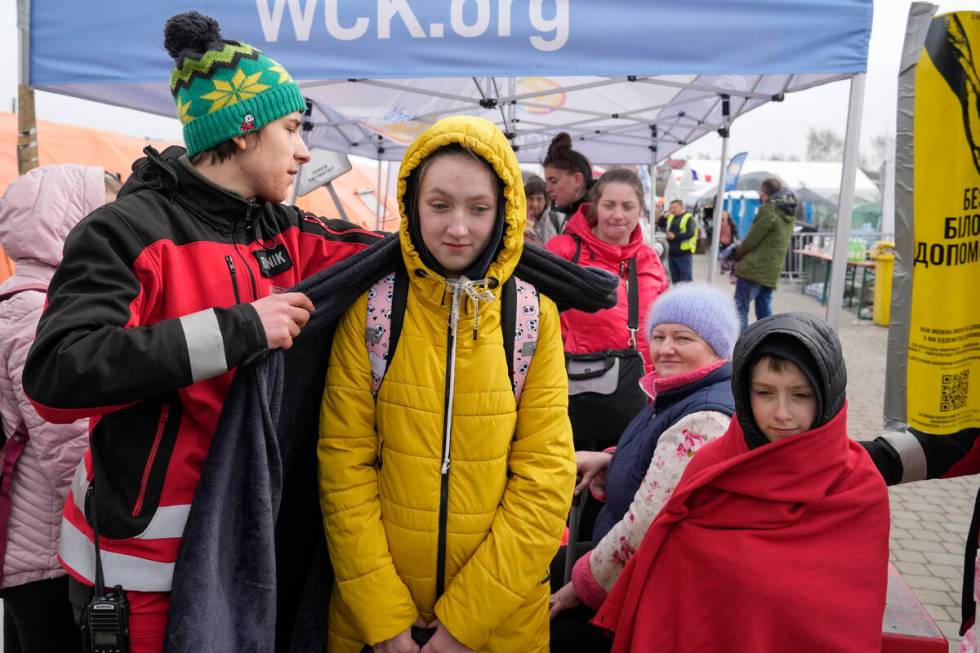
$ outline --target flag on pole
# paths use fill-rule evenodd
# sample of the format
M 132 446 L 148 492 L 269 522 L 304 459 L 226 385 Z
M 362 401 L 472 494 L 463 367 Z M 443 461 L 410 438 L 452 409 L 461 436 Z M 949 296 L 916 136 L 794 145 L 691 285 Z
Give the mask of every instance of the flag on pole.
M 731 191 L 737 189 L 737 184 L 744 162 L 747 157 L 747 152 L 742 152 L 733 156 L 729 161 L 726 178 L 725 191 Z

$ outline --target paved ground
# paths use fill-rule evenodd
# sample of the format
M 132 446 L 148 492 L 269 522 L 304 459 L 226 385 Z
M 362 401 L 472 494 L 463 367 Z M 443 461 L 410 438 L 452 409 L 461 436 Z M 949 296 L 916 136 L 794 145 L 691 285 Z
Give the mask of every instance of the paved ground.
M 892 521 L 891 540 L 891 559 L 950 641 L 950 652 L 958 651 L 963 556 L 966 535 L 971 517 L 980 477 L 970 477 L 917 483 L 890 488 Z M 887 329 L 875 326 L 870 320 L 857 320 L 854 309 L 844 310 L 839 332 L 843 347 L 848 376 L 848 429 L 853 440 L 870 439 L 882 428 L 887 340 Z M 825 309 L 817 300 L 801 293 L 798 285 L 783 284 L 774 297 L 774 311 L 801 311 L 823 316 Z M 698 255 L 695 259 L 695 281 L 705 281 L 707 273 L 707 258 Z M 720 276 L 714 283 L 734 293 L 734 286 Z

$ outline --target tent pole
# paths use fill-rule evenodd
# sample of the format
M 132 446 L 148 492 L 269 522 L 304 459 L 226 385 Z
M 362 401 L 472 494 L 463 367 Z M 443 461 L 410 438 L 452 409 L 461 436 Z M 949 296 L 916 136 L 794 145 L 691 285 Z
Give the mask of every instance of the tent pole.
M 20 58 L 18 92 L 18 134 L 17 149 L 18 173 L 23 174 L 39 166 L 34 92 L 30 85 L 30 17 L 31 7 L 30 0 L 17 0 L 18 18 L 18 34 Z
M 382 174 L 382 164 L 380 154 L 377 160 L 377 174 L 376 197 L 376 224 L 375 229 L 376 231 L 381 229 L 381 196 Z
M 647 244 L 652 246 L 655 241 L 655 235 L 658 216 L 657 214 L 657 184 L 656 173 L 658 162 L 658 140 L 659 136 L 657 124 L 650 125 L 652 144 L 649 146 L 651 151 L 651 163 L 649 169 L 649 175 L 651 190 L 650 207 L 651 205 L 650 213 L 648 217 L 648 235 Z
M 385 161 L 384 198 L 382 206 L 381 223 L 381 227 L 383 228 L 387 221 L 387 201 L 389 196 L 391 165 L 391 161 Z M 380 190 L 379 195 L 380 197 Z
M 325 185 L 339 213 L 341 219 L 345 221 L 349 221 L 348 217 L 338 194 L 331 181 L 328 181 Z
M 656 172 L 656 163 L 650 163 L 647 167 L 650 184 L 650 198 L 649 196 L 650 209 L 647 216 L 647 223 L 648 229 L 646 235 L 646 244 L 650 246 L 654 243 L 655 237 L 657 214 Z
M 720 216 L 723 209 L 723 201 L 726 182 L 728 147 L 730 128 L 730 97 L 722 94 L 722 119 L 723 127 L 717 131 L 722 138 L 722 149 L 717 193 L 713 211 L 713 218 L 712 241 L 709 251 L 708 273 L 707 282 L 712 283 L 714 278 L 720 240 Z
M 853 207 L 860 132 L 865 91 L 865 73 L 855 75 L 851 80 L 849 103 L 836 227 L 830 286 L 826 309 L 826 320 L 833 330 L 838 330 L 840 322 L 841 306 L 843 299 Z

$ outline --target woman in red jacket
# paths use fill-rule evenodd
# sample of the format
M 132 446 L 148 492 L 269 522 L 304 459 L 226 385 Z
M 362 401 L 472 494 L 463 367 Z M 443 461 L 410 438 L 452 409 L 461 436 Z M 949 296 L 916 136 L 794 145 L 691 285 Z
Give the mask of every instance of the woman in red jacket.
M 552 239 L 546 248 L 559 256 L 583 266 L 598 267 L 620 275 L 619 301 L 615 307 L 594 313 L 570 310 L 562 314 L 562 331 L 570 378 L 569 414 L 574 430 L 576 449 L 602 449 L 614 444 L 631 419 L 646 405 L 646 399 L 637 382 L 651 367 L 647 354 L 649 349 L 646 334 L 636 328 L 639 317 L 647 315 L 653 302 L 667 287 L 666 274 L 658 256 L 643 241 L 639 218 L 643 205 L 643 188 L 639 177 L 629 169 L 612 169 L 597 180 L 590 193 L 591 202 L 582 204 L 569 221 L 565 233 Z

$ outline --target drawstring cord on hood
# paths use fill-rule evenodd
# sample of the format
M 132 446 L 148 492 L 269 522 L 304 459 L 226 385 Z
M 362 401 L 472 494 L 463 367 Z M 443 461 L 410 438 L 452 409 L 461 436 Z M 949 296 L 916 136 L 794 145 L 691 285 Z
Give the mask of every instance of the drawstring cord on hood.
M 137 161 L 134 165 L 134 173 L 136 177 L 152 190 L 163 191 L 166 186 L 171 192 L 177 187 L 178 181 L 177 175 L 170 168 L 161 153 L 151 146 L 147 146 L 143 149 L 146 159 Z M 164 174 L 168 175 L 169 179 L 164 178 Z
M 444 475 L 448 473 L 450 461 L 455 378 L 457 343 L 457 331 L 459 320 L 461 299 L 466 298 L 473 302 L 474 314 L 473 339 L 477 340 L 480 302 L 494 301 L 496 297 L 488 288 L 490 279 L 471 280 L 463 276 L 457 279 L 445 279 L 446 290 L 450 295 L 450 308 L 448 318 L 448 325 L 450 336 L 449 362 L 447 372 L 447 408 L 444 429 L 444 446 L 441 473 Z
M 478 339 L 479 313 L 480 302 L 487 302 L 494 301 L 497 297 L 488 289 L 492 282 L 487 278 L 476 280 L 470 280 L 464 275 L 457 279 L 446 279 L 447 290 L 452 293 L 455 316 L 452 307 L 450 313 L 450 329 L 455 333 L 459 315 L 459 291 L 465 293 L 467 299 L 473 303 L 473 341 Z

